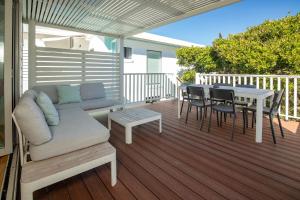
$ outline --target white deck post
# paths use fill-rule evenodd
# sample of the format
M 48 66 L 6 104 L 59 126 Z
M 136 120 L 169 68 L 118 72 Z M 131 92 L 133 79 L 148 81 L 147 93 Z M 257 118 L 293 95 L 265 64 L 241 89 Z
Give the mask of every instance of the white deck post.
M 262 143 L 262 136 L 263 120 L 263 99 L 261 98 L 257 98 L 257 102 L 256 119 L 256 142 L 258 143 Z
M 35 81 L 35 66 L 36 52 L 35 37 L 36 33 L 35 26 L 35 22 L 32 20 L 30 20 L 28 24 L 28 76 L 29 74 L 28 81 L 28 87 L 30 88 L 34 85 Z
M 119 40 L 119 49 L 120 47 L 119 51 L 120 55 L 119 57 L 120 73 L 120 99 L 122 102 L 123 105 L 125 102 L 124 90 L 127 88 L 124 88 L 124 37 L 120 37 Z

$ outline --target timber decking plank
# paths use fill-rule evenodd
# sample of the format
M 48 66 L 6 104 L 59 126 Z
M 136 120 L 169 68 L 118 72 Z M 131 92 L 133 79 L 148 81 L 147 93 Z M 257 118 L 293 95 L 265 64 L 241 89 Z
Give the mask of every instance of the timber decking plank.
M 96 172 L 98 176 L 102 181 L 115 200 L 120 200 L 124 199 L 124 197 L 129 200 L 134 200 L 136 199 L 132 193 L 127 189 L 119 178 L 119 174 L 118 177 L 117 183 L 113 188 L 111 185 L 110 172 L 110 168 L 106 166 L 102 166 L 95 169 Z
M 69 178 L 67 181 L 67 188 L 70 195 L 70 198 L 73 200 L 92 200 L 92 198 L 89 192 L 85 186 L 80 176 L 76 176 Z
M 104 199 L 113 200 L 113 198 L 110 193 L 107 189 L 103 183 L 99 178 L 94 170 L 91 170 L 82 174 L 81 175 L 82 179 L 93 199 Z

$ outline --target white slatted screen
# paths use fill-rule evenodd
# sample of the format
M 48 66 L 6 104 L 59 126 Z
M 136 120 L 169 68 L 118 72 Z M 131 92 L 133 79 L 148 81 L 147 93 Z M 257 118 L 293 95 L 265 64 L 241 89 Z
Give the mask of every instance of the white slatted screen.
M 94 52 L 78 50 L 62 49 L 43 47 L 36 47 L 36 55 L 35 66 L 31 66 L 29 69 L 29 82 L 30 86 L 36 85 L 63 84 L 78 84 L 86 82 L 100 82 L 104 83 L 106 90 L 106 95 L 111 98 L 120 99 L 120 75 L 119 54 L 115 53 Z

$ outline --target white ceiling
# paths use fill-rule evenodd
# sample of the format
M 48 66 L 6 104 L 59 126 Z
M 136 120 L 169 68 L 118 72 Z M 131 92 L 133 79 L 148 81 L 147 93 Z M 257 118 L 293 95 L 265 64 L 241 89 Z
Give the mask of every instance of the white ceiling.
M 32 19 L 39 23 L 56 25 L 61 26 L 102 33 L 121 36 L 127 36 L 142 32 L 146 30 L 179 20 L 188 17 L 202 13 L 217 8 L 231 4 L 240 1 L 238 0 L 23 0 L 23 17 L 26 21 Z

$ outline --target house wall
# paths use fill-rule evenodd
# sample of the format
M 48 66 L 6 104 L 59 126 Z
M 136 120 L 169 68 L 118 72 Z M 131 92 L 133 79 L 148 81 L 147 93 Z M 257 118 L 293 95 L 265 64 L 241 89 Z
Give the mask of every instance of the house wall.
M 155 43 L 153 42 L 143 41 L 131 39 L 125 39 L 124 44 L 125 47 L 131 47 L 132 49 L 132 59 L 125 59 L 124 62 L 124 73 L 147 73 L 147 50 L 161 51 L 162 53 L 162 73 L 171 73 L 176 74 L 179 68 L 179 66 L 175 63 L 177 62 L 176 55 L 176 50 L 179 46 L 174 46 Z

